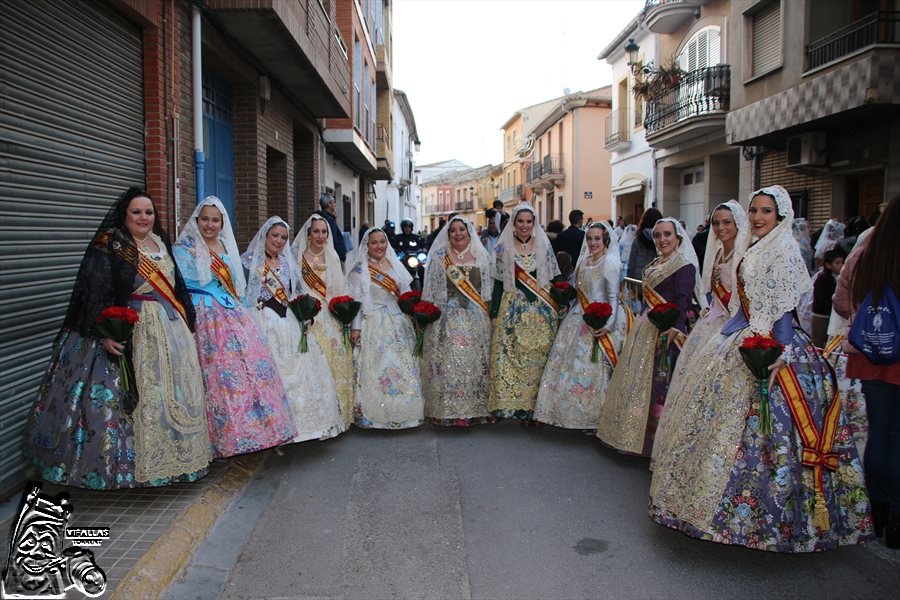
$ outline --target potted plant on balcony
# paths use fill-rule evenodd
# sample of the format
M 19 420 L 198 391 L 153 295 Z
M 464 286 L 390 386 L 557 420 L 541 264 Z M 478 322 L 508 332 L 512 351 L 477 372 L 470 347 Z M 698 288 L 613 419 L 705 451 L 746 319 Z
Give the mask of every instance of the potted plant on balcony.
M 634 96 L 649 102 L 657 98 L 666 91 L 677 87 L 686 72 L 679 66 L 676 58 L 672 57 L 666 65 L 662 66 L 657 70 L 652 70 L 648 67 L 643 68 L 641 78 L 636 77 L 632 89 Z

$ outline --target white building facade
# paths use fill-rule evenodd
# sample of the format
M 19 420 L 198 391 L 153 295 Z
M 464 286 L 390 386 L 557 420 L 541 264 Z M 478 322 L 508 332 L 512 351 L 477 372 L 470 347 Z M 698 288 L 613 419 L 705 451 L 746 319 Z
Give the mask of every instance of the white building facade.
M 380 180 L 375 183 L 375 226 L 381 226 L 386 219 L 395 223 L 396 231 L 400 232 L 400 222 L 405 219 L 413 220 L 415 230 L 419 229 L 422 215 L 421 196 L 416 175 L 415 154 L 420 144 L 413 113 L 405 93 L 395 88 L 392 107 L 393 143 L 392 177 L 390 181 Z

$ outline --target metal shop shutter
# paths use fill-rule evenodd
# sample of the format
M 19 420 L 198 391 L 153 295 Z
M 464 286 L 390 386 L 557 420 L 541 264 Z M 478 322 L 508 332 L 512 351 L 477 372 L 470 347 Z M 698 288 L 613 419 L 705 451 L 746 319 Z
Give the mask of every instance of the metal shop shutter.
M 0 24 L 0 498 L 23 480 L 28 465 L 22 456 L 22 436 L 27 415 L 50 357 L 51 346 L 65 312 L 76 273 L 88 241 L 115 198 L 128 186 L 145 185 L 142 50 L 140 30 L 101 4 L 88 1 L 4 0 Z

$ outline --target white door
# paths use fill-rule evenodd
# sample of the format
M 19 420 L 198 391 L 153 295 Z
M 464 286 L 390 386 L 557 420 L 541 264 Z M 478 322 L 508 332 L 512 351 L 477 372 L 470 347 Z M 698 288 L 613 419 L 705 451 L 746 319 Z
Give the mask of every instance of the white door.
M 704 184 L 705 174 L 703 165 L 695 165 L 681 171 L 680 219 L 685 222 L 687 234 L 692 235 L 696 232 L 696 227 L 705 220 Z

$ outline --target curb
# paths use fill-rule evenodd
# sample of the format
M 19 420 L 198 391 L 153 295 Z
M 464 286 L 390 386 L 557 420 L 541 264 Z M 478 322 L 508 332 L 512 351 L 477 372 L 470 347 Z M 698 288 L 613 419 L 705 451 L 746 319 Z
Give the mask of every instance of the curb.
M 265 461 L 264 452 L 238 457 L 227 466 L 220 480 L 211 486 L 173 521 L 169 527 L 129 572 L 116 588 L 109 600 L 155 599 L 160 596 L 189 560 L 195 550 L 204 539 L 208 531 Z

